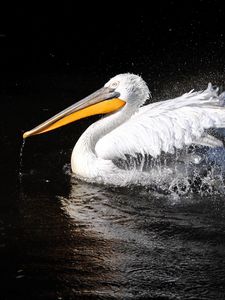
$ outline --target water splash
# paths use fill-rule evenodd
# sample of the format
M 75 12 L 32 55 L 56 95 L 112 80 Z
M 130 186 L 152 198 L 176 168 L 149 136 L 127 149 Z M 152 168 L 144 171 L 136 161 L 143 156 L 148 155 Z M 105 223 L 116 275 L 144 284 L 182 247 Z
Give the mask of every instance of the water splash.
M 209 195 L 225 195 L 225 149 L 221 147 L 212 149 L 207 148 L 195 149 L 181 151 L 176 153 L 172 156 L 163 156 L 159 158 L 151 161 L 149 157 L 144 157 L 148 160 L 142 161 L 136 161 L 128 157 L 129 161 L 124 162 L 120 161 L 116 163 L 120 169 L 121 181 L 119 175 L 117 180 L 109 174 L 108 179 L 106 173 L 105 178 L 97 178 L 90 183 L 99 183 L 109 187 L 110 186 L 124 187 L 129 189 L 140 186 L 151 193 L 154 192 L 165 195 L 189 196 L 193 194 L 198 194 L 202 196 Z M 78 178 L 84 181 L 91 182 L 85 178 Z M 68 175 L 69 170 L 68 165 L 65 169 Z M 72 177 L 77 178 L 76 174 L 71 174 Z

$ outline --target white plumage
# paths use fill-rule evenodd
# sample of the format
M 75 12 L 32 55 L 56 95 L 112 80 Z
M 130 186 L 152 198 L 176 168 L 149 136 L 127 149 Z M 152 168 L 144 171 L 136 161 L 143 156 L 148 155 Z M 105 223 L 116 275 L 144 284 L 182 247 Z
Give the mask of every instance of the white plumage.
M 111 114 L 91 125 L 80 138 L 74 148 L 72 155 L 71 163 L 73 172 L 78 176 L 86 180 L 123 185 L 128 183 L 133 180 L 135 172 L 142 172 L 135 170 L 130 176 L 130 171 L 119 168 L 112 162 L 118 159 L 125 159 L 126 155 L 135 156 L 142 153 L 142 157 L 149 155 L 154 158 L 159 157 L 162 152 L 169 153 L 174 153 L 174 149 L 181 149 L 186 146 L 193 144 L 205 145 L 210 147 L 223 146 L 222 142 L 206 132 L 208 128 L 220 128 L 225 127 L 225 109 L 223 105 L 223 95 L 219 96 L 217 89 L 213 89 L 211 83 L 206 90 L 198 92 L 191 91 L 177 98 L 165 101 L 158 102 L 139 107 L 149 98 L 150 92 L 144 80 L 139 76 L 130 73 L 117 75 L 108 82 L 104 87 L 111 87 L 121 95 L 118 97 L 127 103 L 122 109 Z M 140 182 L 141 177 L 135 181 Z

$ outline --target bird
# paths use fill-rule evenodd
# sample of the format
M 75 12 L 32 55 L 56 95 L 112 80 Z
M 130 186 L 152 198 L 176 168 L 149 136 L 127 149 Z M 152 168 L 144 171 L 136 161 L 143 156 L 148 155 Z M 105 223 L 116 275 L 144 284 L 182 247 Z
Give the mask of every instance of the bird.
M 100 89 L 62 111 L 33 129 L 22 134 L 24 139 L 37 134 L 41 134 L 86 117 L 99 114 L 105 116 L 89 126 L 80 137 L 74 146 L 71 157 L 71 171 L 79 179 L 90 182 L 122 186 L 135 183 L 140 184 L 148 178 L 156 176 L 156 169 L 152 162 L 165 155 L 172 155 L 190 146 L 223 147 L 223 142 L 211 134 L 210 129 L 225 128 L 225 93 L 219 94 L 219 89 L 214 87 L 209 83 L 207 89 L 198 91 L 192 90 L 175 98 L 151 103 L 151 93 L 145 80 L 139 75 L 128 73 L 122 73 L 113 77 Z M 165 176 L 170 176 L 169 168 L 164 168 Z

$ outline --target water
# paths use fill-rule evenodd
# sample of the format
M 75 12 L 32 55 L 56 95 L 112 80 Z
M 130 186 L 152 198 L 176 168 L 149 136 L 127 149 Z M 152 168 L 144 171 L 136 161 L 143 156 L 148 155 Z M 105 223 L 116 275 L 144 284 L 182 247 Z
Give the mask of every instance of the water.
M 22 289 L 29 283 L 33 286 L 37 282 L 39 292 L 43 291 L 46 298 L 56 297 L 86 299 L 84 297 L 98 299 L 142 299 L 146 297 L 156 299 L 224 299 L 224 271 L 225 205 L 223 196 L 209 196 L 193 195 L 175 197 L 172 195 L 166 196 L 153 191 L 141 188 L 110 188 L 85 183 L 66 175 L 70 188 L 67 195 L 62 195 L 59 190 L 57 195 L 52 195 L 52 187 L 47 183 L 42 185 L 42 193 L 37 183 L 37 178 L 27 178 L 28 182 L 24 181 L 24 193 L 20 205 L 23 237 L 19 249 L 23 257 L 22 262 L 18 267 L 24 271 L 24 278 L 21 278 L 19 291 L 23 295 Z M 56 179 L 51 179 L 53 186 L 59 184 Z
M 17 124 L 21 124 L 21 131 L 11 127 L 7 133 L 7 142 L 3 143 L 4 155 L 2 165 L 6 166 L 2 180 L 2 190 L 0 206 L 0 262 L 1 294 L 3 299 L 225 299 L 225 213 L 223 164 L 224 160 L 224 150 L 218 149 L 207 153 L 213 167 L 205 174 L 196 174 L 196 185 L 191 188 L 186 164 L 184 169 L 177 167 L 177 172 L 183 170 L 183 176 L 176 177 L 166 186 L 147 187 L 134 186 L 119 188 L 85 183 L 71 175 L 69 162 L 72 149 L 78 137 L 94 119 L 82 121 L 76 126 L 67 127 L 47 135 L 38 136 L 27 140 L 21 149 L 22 132 L 42 121 L 62 108 L 61 99 L 53 93 L 49 96 L 56 101 L 53 108 L 46 107 L 45 90 L 38 96 L 43 100 L 33 113 L 38 120 L 25 121 L 17 112 L 14 116 Z M 16 95 L 17 111 L 26 107 L 31 96 L 24 94 L 19 103 Z M 64 85 L 68 84 L 69 79 L 65 78 Z M 8 103 L 6 109 L 13 111 Z M 61 78 L 54 81 L 63 82 Z M 197 181 L 200 175 L 202 182 Z

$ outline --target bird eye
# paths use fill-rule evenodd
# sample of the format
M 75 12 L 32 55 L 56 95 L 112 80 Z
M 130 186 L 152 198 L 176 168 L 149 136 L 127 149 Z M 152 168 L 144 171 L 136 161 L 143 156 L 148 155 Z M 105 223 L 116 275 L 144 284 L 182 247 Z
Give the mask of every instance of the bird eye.
M 119 81 L 115 81 L 109 86 L 114 89 L 118 87 L 119 83 Z

